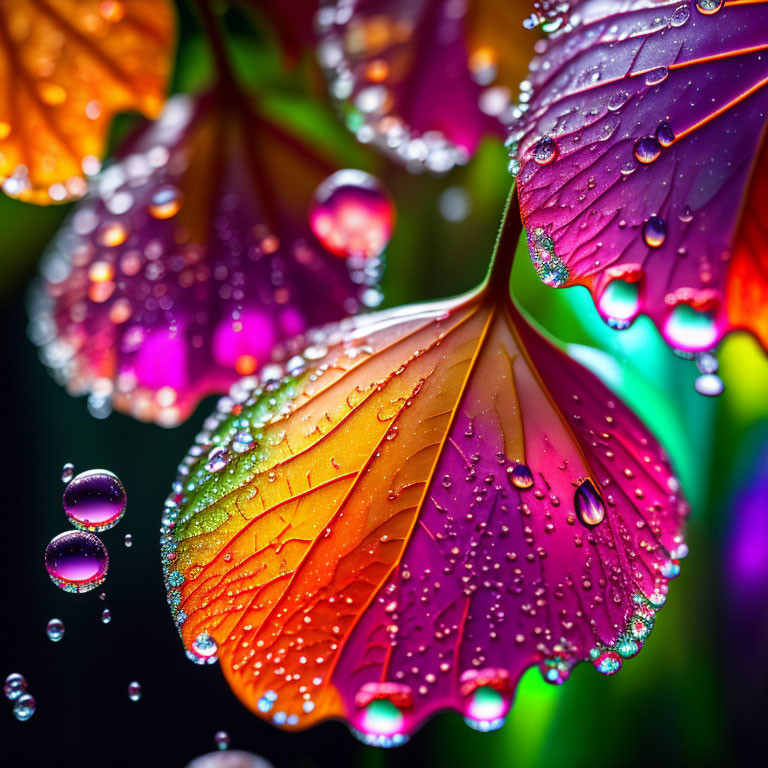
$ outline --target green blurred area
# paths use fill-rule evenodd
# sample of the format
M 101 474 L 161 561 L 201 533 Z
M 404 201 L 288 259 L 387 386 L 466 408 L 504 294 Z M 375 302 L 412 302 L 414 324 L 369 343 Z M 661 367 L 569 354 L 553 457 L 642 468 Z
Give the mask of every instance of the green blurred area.
M 513 273 L 512 292 L 527 313 L 574 356 L 593 370 L 633 407 L 667 449 L 693 507 L 689 538 L 691 553 L 642 653 L 613 678 L 604 678 L 588 665 L 580 665 L 564 687 L 547 686 L 534 669 L 523 678 L 506 726 L 497 733 L 481 734 L 466 728 L 454 714 L 438 717 L 418 738 L 440 765 L 595 766 L 642 762 L 648 750 L 659 751 L 661 764 L 711 765 L 727 758 L 731 746 L 718 623 L 722 612 L 722 527 L 738 470 L 736 452 L 751 432 L 768 420 L 768 361 L 752 338 L 737 334 L 725 342 L 719 356 L 726 391 L 720 398 L 708 399 L 694 393 L 695 365 L 672 354 L 646 317 L 626 331 L 614 332 L 602 323 L 585 289 L 553 290 L 539 283 L 522 243 Z M 383 286 L 387 306 L 457 294 L 478 284 L 485 272 L 511 179 L 506 171 L 506 154 L 499 142 L 487 141 L 468 165 L 440 178 L 407 173 L 356 142 L 337 120 L 309 57 L 291 72 L 285 69 L 277 46 L 264 25 L 239 13 L 226 18 L 233 55 L 241 81 L 257 91 L 266 111 L 343 167 L 355 166 L 376 174 L 390 190 L 397 208 L 397 229 L 386 254 L 387 268 Z M 13 313 L 44 249 L 69 207 L 39 208 L 0 197 L 0 304 Z M 203 88 L 212 76 L 207 49 L 187 11 L 183 11 L 175 90 Z M 157 426 L 131 426 L 132 450 L 141 455 L 148 481 L 160 487 L 172 478 L 179 455 L 164 455 Z M 440 212 L 440 199 L 450 187 L 464 190 L 471 205 L 465 219 L 450 222 Z M 387 754 L 360 746 L 355 755 L 361 767 L 408 763 L 411 745 Z M 100 445 L 88 443 L 95 431 L 72 429 L 66 452 L 99 461 Z M 70 425 L 89 420 L 83 401 L 67 400 L 60 418 Z M 48 374 L 41 366 L 20 368 L 33 391 Z M 163 498 L 156 498 L 153 508 L 133 510 L 133 514 L 157 515 Z M 20 336 L 15 344 L 21 356 L 30 356 L 29 342 Z M 158 557 L 144 566 L 159 580 Z M 125 118 L 115 130 L 123 133 L 136 118 Z M 297 764 L 318 765 L 310 752 Z M 17 371 L 16 360 L 5 360 L 6 367 Z M 259 752 L 258 743 L 237 745 Z

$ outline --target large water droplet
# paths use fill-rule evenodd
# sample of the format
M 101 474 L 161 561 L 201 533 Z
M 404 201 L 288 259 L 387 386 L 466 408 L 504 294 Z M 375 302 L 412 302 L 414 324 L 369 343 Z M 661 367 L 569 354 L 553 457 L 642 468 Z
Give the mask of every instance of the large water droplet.
M 78 474 L 66 487 L 63 498 L 64 509 L 71 523 L 82 530 L 99 531 L 107 530 L 117 524 L 124 514 L 127 500 L 125 491 L 118 477 L 109 471 L 101 469 L 94 469 Z
M 24 693 L 15 700 L 13 708 L 13 715 L 20 721 L 25 721 L 30 719 L 34 714 L 36 710 L 36 701 L 30 694 Z
M 109 559 L 105 545 L 95 534 L 83 531 L 68 531 L 57 536 L 48 544 L 45 554 L 45 562 L 46 568 L 54 584 L 67 592 L 80 593 L 89 591 L 102 583 L 105 579 L 108 571 Z
M 19 698 L 27 689 L 27 682 L 23 675 L 16 673 L 11 673 L 6 677 L 4 685 L 4 693 L 7 698 L 13 701 Z
M 724 0 L 696 0 L 696 6 L 698 11 L 705 15 L 711 15 L 720 11 L 724 4 Z
M 473 729 L 483 732 L 497 730 L 503 726 L 506 713 L 509 705 L 500 692 L 489 686 L 480 686 L 470 695 L 464 719 L 466 724 Z
M 63 638 L 65 630 L 64 622 L 57 618 L 52 618 L 48 623 L 46 629 L 47 635 L 51 641 L 58 642 Z
M 530 488 L 533 484 L 534 480 L 531 470 L 526 464 L 518 464 L 513 467 L 508 469 L 509 476 L 511 481 L 517 488 L 524 489 Z
M 541 165 L 545 165 L 549 164 L 555 160 L 558 154 L 558 147 L 554 138 L 548 136 L 544 136 L 535 143 L 533 150 L 533 157 L 536 162 Z
M 656 248 L 660 247 L 664 242 L 666 238 L 666 225 L 663 219 L 653 214 L 643 225 L 643 238 L 645 242 L 649 247 Z
M 598 301 L 598 309 L 605 322 L 610 326 L 618 330 L 626 329 L 633 323 L 640 311 L 640 280 L 630 281 L 623 279 L 614 279 L 608 284 L 600 295 Z
M 671 310 L 664 323 L 663 333 L 668 342 L 673 346 L 679 349 L 691 352 L 705 351 L 713 347 L 718 339 L 718 327 L 713 313 L 709 311 L 697 310 L 688 304 L 680 303 Z
M 584 524 L 590 526 L 596 526 L 604 519 L 605 513 L 605 506 L 601 495 L 593 483 L 590 479 L 585 479 L 574 493 L 574 505 L 577 513 Z
M 385 699 L 377 699 L 372 701 L 366 706 L 362 716 L 360 730 L 354 733 L 366 743 L 382 747 L 393 747 L 403 743 L 408 739 L 402 732 L 404 725 L 404 718 L 402 712 L 391 702 Z
M 644 164 L 649 164 L 656 160 L 659 156 L 661 151 L 661 146 L 658 141 L 654 136 L 644 136 L 635 143 L 634 150 L 634 154 L 637 160 Z
M 391 199 L 381 183 L 374 177 L 360 170 L 345 169 L 336 172 L 322 182 L 315 192 L 309 210 L 309 221 L 313 232 L 325 248 L 335 254 L 342 257 L 353 256 L 377 257 L 382 253 L 391 238 L 394 222 L 394 207 Z

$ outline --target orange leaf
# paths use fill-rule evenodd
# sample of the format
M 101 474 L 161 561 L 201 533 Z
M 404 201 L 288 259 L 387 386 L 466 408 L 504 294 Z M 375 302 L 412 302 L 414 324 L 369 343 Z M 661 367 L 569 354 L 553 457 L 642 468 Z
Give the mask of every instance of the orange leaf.
M 99 169 L 111 119 L 117 112 L 135 109 L 150 117 L 157 117 L 163 104 L 173 51 L 174 20 L 170 0 L 17 0 L 0 4 L 0 179 L 7 195 L 43 205 L 81 197 L 87 188 L 83 176 Z

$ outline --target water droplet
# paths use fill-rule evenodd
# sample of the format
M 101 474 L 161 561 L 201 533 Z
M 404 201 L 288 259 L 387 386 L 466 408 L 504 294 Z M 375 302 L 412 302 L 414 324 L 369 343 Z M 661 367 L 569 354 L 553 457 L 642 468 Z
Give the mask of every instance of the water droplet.
M 124 544 L 126 548 L 128 548 L 132 547 L 133 542 L 131 534 L 126 534 L 124 538 Z
M 219 750 L 225 750 L 229 747 L 230 743 L 230 739 L 229 734 L 225 731 L 218 731 L 214 736 L 214 740 L 216 745 Z
M 666 236 L 666 225 L 663 219 L 653 214 L 643 225 L 643 238 L 645 242 L 649 247 L 656 248 L 660 247 L 664 243 Z
M 574 493 L 574 505 L 577 513 L 584 524 L 590 526 L 596 526 L 604 519 L 605 513 L 605 506 L 601 495 L 593 483 L 590 479 L 585 479 Z
M 684 223 L 690 223 L 693 219 L 693 214 L 692 210 L 689 205 L 686 205 L 683 210 L 679 215 L 680 221 Z
M 622 660 L 618 653 L 614 651 L 604 651 L 592 660 L 596 669 L 602 674 L 609 676 L 618 672 L 622 664 Z
M 48 623 L 46 629 L 47 635 L 51 641 L 58 642 L 63 638 L 65 631 L 64 623 L 59 618 L 52 618 Z
M 657 140 L 662 147 L 669 147 L 674 143 L 675 135 L 669 123 L 665 121 L 658 126 L 656 133 Z
M 219 446 L 211 450 L 208 455 L 208 460 L 205 466 L 207 471 L 212 472 L 219 472 L 227 466 L 228 460 L 227 450 L 223 447 Z
M 176 188 L 170 185 L 164 185 L 156 190 L 152 196 L 151 201 L 148 207 L 149 212 L 154 218 L 162 220 L 171 218 L 177 214 L 181 208 L 183 201 L 183 197 L 180 191 Z
M 528 466 L 524 464 L 518 464 L 507 469 L 511 482 L 517 487 L 521 489 L 526 489 L 531 487 L 534 481 L 533 474 Z
M 543 165 L 549 164 L 555 160 L 558 154 L 558 147 L 554 138 L 548 136 L 544 136 L 535 143 L 533 150 L 533 155 L 534 159 L 538 164 Z
M 565 285 L 569 276 L 569 270 L 565 263 L 556 255 L 553 239 L 540 227 L 531 232 L 527 232 L 527 238 L 531 260 L 540 279 L 547 285 L 551 287 L 561 287 Z
M 677 7 L 672 14 L 670 21 L 673 27 L 681 27 L 690 19 L 690 10 L 688 5 L 684 4 Z
M 465 723 L 474 730 L 485 732 L 497 730 L 504 725 L 504 721 L 508 708 L 508 704 L 500 692 L 489 686 L 480 686 L 470 695 L 464 719 Z
M 394 224 L 394 207 L 390 197 L 378 179 L 360 170 L 344 169 L 332 174 L 319 185 L 310 204 L 309 221 L 313 232 L 324 247 L 331 252 L 342 257 L 354 256 L 377 257 L 383 252 L 391 237 Z
M 605 322 L 614 329 L 621 330 L 628 328 L 636 318 L 640 310 L 640 280 L 631 281 L 623 279 L 614 279 L 608 284 L 600 295 L 598 301 L 598 309 Z
M 656 160 L 659 156 L 661 151 L 661 146 L 655 137 L 651 136 L 641 137 L 635 144 L 634 149 L 634 154 L 637 160 L 644 164 L 649 164 Z
M 724 4 L 724 0 L 696 0 L 696 6 L 698 11 L 705 15 L 711 15 L 720 11 Z
M 665 81 L 670 73 L 667 67 L 658 67 L 646 73 L 645 80 L 646 85 L 651 86 L 657 85 Z
M 695 309 L 687 303 L 679 303 L 669 313 L 664 323 L 663 334 L 669 343 L 676 348 L 691 352 L 704 351 L 713 347 L 718 339 L 718 328 L 713 312 Z
M 102 541 L 92 533 L 78 530 L 65 532 L 57 536 L 48 544 L 45 554 L 45 565 L 51 579 L 60 588 L 67 592 L 80 593 L 89 591 L 102 583 L 105 579 L 108 571 L 109 559 L 106 548 Z
M 15 700 L 13 708 L 13 715 L 20 721 L 28 721 L 36 711 L 36 701 L 30 694 L 24 693 Z
M 125 491 L 118 477 L 105 469 L 93 469 L 79 474 L 66 486 L 63 499 L 64 509 L 71 523 L 79 529 L 91 531 L 102 531 L 111 528 L 119 522 L 125 511 L 127 501 Z
M 142 687 L 137 681 L 133 681 L 129 683 L 127 691 L 128 692 L 128 696 L 131 701 L 136 702 L 140 700 L 142 696 Z
M 101 612 L 100 619 L 101 623 L 106 624 L 110 623 L 112 619 L 111 611 L 106 608 Z
M 193 642 L 191 648 L 187 653 L 188 658 L 198 664 L 208 664 L 215 663 L 217 659 L 216 655 L 218 650 L 218 646 L 215 639 L 209 633 L 205 632 L 198 635 Z
M 23 675 L 16 673 L 11 673 L 6 677 L 4 685 L 4 693 L 7 698 L 13 701 L 17 699 L 27 691 L 27 682 Z
M 396 746 L 405 742 L 407 738 L 402 732 L 404 725 L 404 716 L 398 707 L 388 700 L 384 699 L 375 699 L 366 706 L 362 715 L 360 731 L 356 733 L 365 743 L 377 746 L 386 747 Z
M 700 376 L 695 380 L 694 385 L 695 390 L 700 394 L 705 396 L 714 397 L 719 396 L 724 390 L 724 384 L 722 380 L 718 375 L 714 374 L 704 374 Z
M 704 352 L 697 355 L 696 362 L 697 369 L 703 374 L 716 374 L 719 368 L 719 363 L 715 355 L 709 352 Z
M 629 91 L 621 89 L 610 96 L 607 106 L 610 111 L 617 111 L 627 103 L 630 97 Z
M 61 475 L 61 480 L 65 483 L 69 483 L 72 479 L 74 475 L 74 465 L 68 462 L 63 465 Z

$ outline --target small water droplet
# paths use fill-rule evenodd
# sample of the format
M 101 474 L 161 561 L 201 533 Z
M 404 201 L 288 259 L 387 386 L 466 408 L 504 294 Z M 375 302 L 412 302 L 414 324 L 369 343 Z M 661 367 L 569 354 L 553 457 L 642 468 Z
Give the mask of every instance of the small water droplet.
M 91 531 L 101 531 L 109 529 L 116 525 L 124 515 L 127 499 L 124 487 L 117 476 L 105 469 L 94 469 L 80 473 L 70 481 L 64 491 L 63 502 L 65 512 L 70 522 L 78 529 Z
M 57 618 L 52 618 L 48 623 L 46 629 L 47 635 L 51 641 L 58 642 L 63 638 L 65 630 L 64 622 Z
M 216 655 L 218 650 L 218 646 L 215 639 L 208 632 L 203 632 L 196 637 L 192 644 L 191 648 L 187 653 L 188 658 L 198 664 L 211 664 L 217 661 Z
M 605 506 L 601 495 L 595 486 L 591 479 L 585 479 L 574 493 L 574 505 L 577 513 L 584 524 L 590 526 L 596 526 L 604 519 L 605 513 Z
M 686 205 L 683 210 L 679 215 L 680 221 L 684 223 L 690 223 L 693 219 L 693 214 L 692 210 L 689 205 Z
M 64 591 L 78 593 L 86 592 L 103 583 L 108 571 L 109 559 L 106 548 L 101 540 L 92 533 L 78 530 L 65 532 L 57 536 L 48 544 L 45 554 L 45 562 L 46 568 L 53 582 Z
M 164 185 L 156 190 L 152 196 L 151 201 L 148 207 L 149 212 L 154 218 L 162 220 L 171 218 L 177 214 L 182 207 L 183 197 L 180 191 L 176 188 L 170 185 Z
M 696 378 L 694 385 L 696 391 L 700 394 L 705 396 L 714 397 L 719 396 L 724 390 L 724 384 L 721 378 L 717 374 L 711 373 L 709 374 L 704 374 Z
M 142 686 L 137 681 L 133 681 L 129 683 L 127 691 L 128 697 L 131 701 L 136 702 L 140 700 L 142 696 Z
M 225 731 L 218 731 L 214 736 L 214 741 L 216 745 L 219 750 L 225 750 L 229 747 L 230 743 L 230 739 L 229 734 Z
M 126 534 L 124 538 L 124 544 L 126 548 L 128 548 L 132 547 L 133 542 L 131 534 Z
M 101 623 L 106 624 L 110 623 L 112 619 L 111 611 L 106 608 L 101 612 L 100 619 Z
M 530 488 L 533 484 L 534 480 L 533 475 L 529 467 L 525 464 L 518 464 L 508 469 L 508 471 L 511 481 L 517 488 L 524 489 Z
M 630 97 L 629 91 L 622 89 L 611 95 L 607 104 L 609 111 L 617 111 L 627 103 Z
M 68 462 L 63 465 L 61 475 L 61 480 L 65 483 L 69 483 L 72 479 L 74 475 L 74 465 Z
M 657 248 L 662 246 L 666 238 L 666 225 L 663 219 L 653 214 L 643 225 L 643 238 L 648 247 Z
M 669 74 L 669 71 L 667 67 L 658 67 L 646 73 L 645 80 L 646 85 L 651 86 L 657 85 L 666 80 Z
M 690 10 L 688 5 L 684 4 L 677 7 L 672 14 L 670 20 L 672 27 L 681 27 L 690 19 Z
M 656 137 L 659 143 L 663 147 L 669 147 L 674 143 L 675 135 L 669 123 L 665 121 L 658 126 L 656 133 Z
M 555 139 L 549 136 L 544 136 L 537 141 L 533 149 L 533 155 L 534 159 L 538 164 L 543 165 L 549 164 L 555 160 L 558 154 L 558 147 Z
M 360 170 L 345 169 L 336 172 L 324 180 L 315 191 L 309 210 L 309 222 L 314 234 L 326 249 L 341 257 L 355 256 L 376 257 L 382 253 L 390 240 L 394 224 L 394 205 L 389 195 L 378 179 Z
M 696 356 L 696 366 L 700 373 L 705 374 L 716 374 L 719 368 L 719 363 L 715 355 L 709 352 L 702 352 Z
M 27 682 L 23 675 L 16 673 L 11 673 L 6 677 L 4 685 L 4 693 L 7 698 L 12 701 L 18 699 L 27 689 Z
M 598 301 L 598 309 L 605 322 L 611 327 L 618 330 L 629 328 L 639 313 L 641 304 L 640 293 L 640 280 L 631 281 L 623 279 L 614 279 L 608 284 L 600 295 Z
M 644 164 L 650 164 L 658 158 L 661 152 L 661 146 L 655 137 L 651 136 L 646 136 L 641 138 L 635 143 L 634 150 L 634 154 L 637 160 Z
M 618 672 L 622 665 L 622 660 L 619 654 L 614 651 L 604 651 L 597 656 L 593 661 L 595 668 L 602 674 L 609 676 Z
M 228 457 L 226 449 L 220 446 L 217 446 L 210 451 L 208 455 L 208 460 L 205 466 L 206 470 L 213 473 L 218 472 L 225 468 L 228 462 Z

